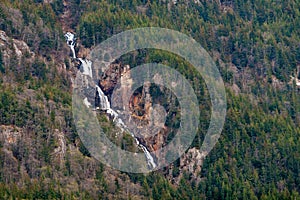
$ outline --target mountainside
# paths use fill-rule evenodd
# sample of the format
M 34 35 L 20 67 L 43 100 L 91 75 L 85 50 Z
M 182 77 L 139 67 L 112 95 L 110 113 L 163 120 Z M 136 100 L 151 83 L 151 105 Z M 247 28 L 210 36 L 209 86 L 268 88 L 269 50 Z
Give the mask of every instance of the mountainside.
M 71 0 L 67 1 L 26 0 L 22 1 L 1 0 L 0 8 L 0 199 L 300 199 L 300 20 L 300 0 L 287 0 L 283 2 L 267 0 L 221 0 L 217 1 L 199 0 L 128 1 L 108 0 Z M 75 78 L 84 75 L 98 81 L 94 87 L 89 78 L 83 78 L 86 97 L 81 99 L 89 110 L 94 113 L 107 137 L 123 150 L 144 154 L 149 168 L 156 168 L 157 156 L 153 151 L 162 148 L 171 142 L 181 123 L 179 100 L 170 89 L 152 84 L 146 84 L 134 91 L 128 103 L 131 112 L 130 119 L 144 129 L 156 133 L 145 139 L 141 139 L 130 132 L 127 124 L 119 120 L 122 113 L 111 107 L 112 94 L 120 79 L 123 94 L 115 98 L 120 101 L 130 92 L 134 84 L 134 77 L 125 73 L 144 63 L 158 63 L 170 66 L 184 76 L 193 88 L 198 99 L 200 113 L 199 128 L 191 146 L 184 155 L 168 166 L 147 174 L 126 173 L 116 170 L 96 160 L 79 136 L 72 110 L 72 93 L 76 87 Z M 101 42 L 122 31 L 149 26 L 177 30 L 195 39 L 209 54 L 215 62 L 226 86 L 227 104 L 227 115 L 221 136 L 213 150 L 208 155 L 200 151 L 210 121 L 212 107 L 208 90 L 203 78 L 186 60 L 170 52 L 152 49 L 140 49 L 121 56 L 111 64 L 105 72 L 89 71 L 91 57 L 90 53 Z M 70 31 L 69 39 L 75 43 L 66 43 L 65 34 Z M 160 128 L 153 131 L 151 124 Z M 164 78 L 157 75 L 158 82 Z M 69 48 L 74 45 L 74 52 Z M 71 39 L 75 33 L 76 40 Z

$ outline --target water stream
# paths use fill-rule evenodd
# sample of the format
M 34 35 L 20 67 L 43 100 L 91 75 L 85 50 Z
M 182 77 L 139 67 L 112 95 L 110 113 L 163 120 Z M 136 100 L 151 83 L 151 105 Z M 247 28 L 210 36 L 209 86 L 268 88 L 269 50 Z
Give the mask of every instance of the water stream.
M 106 113 L 112 117 L 113 121 L 122 131 L 126 131 L 127 132 L 134 138 L 137 145 L 141 148 L 144 153 L 147 160 L 147 163 L 149 167 L 153 169 L 157 166 L 151 154 L 148 150 L 131 131 L 127 127 L 119 116 L 118 113 L 111 108 L 110 103 L 107 96 L 104 93 L 100 87 L 96 84 L 95 93 L 98 98 L 99 98 L 100 102 L 99 107 L 95 108 L 96 110 L 100 109 L 101 110 L 106 111 Z M 92 68 L 92 63 L 91 61 L 87 59 L 77 58 L 81 63 L 82 73 L 84 75 L 89 76 L 93 79 Z M 76 59 L 76 55 L 75 50 L 76 40 L 75 35 L 69 32 L 68 31 L 65 35 L 65 36 L 67 43 L 67 44 L 70 48 L 73 54 L 73 58 Z M 89 109 L 91 105 L 88 101 L 86 97 L 83 101 L 85 105 L 86 105 Z

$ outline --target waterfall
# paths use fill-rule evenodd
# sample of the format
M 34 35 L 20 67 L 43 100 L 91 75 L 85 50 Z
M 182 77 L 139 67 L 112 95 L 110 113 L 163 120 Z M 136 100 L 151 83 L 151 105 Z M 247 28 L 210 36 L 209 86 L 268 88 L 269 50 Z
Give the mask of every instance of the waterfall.
M 88 100 L 87 97 L 83 100 L 84 104 L 88 107 L 86 108 L 90 108 L 91 104 Z
M 153 169 L 157 167 L 151 154 L 145 146 L 139 142 L 138 138 L 131 132 L 129 131 L 128 127 L 127 127 L 119 116 L 117 112 L 112 109 L 111 109 L 109 100 L 100 87 L 96 84 L 96 96 L 95 98 L 96 104 L 99 100 L 99 107 L 96 107 L 96 109 L 99 109 L 104 111 L 113 118 L 113 122 L 123 131 L 125 131 L 129 133 L 134 139 L 137 145 L 141 148 L 144 153 L 147 160 L 147 163 L 149 167 Z M 77 58 L 81 62 L 82 74 L 86 76 L 91 76 L 89 77 L 93 78 L 92 73 L 92 62 L 87 59 Z M 75 58 L 76 59 L 75 49 L 76 39 L 73 33 L 67 32 L 65 36 L 67 43 L 67 44 L 70 48 L 73 54 L 73 58 Z M 91 105 L 87 97 L 82 102 L 89 108 Z
M 105 110 L 106 110 L 107 114 L 109 114 L 113 119 L 117 126 L 123 130 L 121 131 L 126 131 L 134 138 L 136 143 L 143 151 L 147 159 L 147 161 L 148 165 L 154 169 L 155 167 L 156 169 L 156 165 L 152 156 L 145 146 L 139 142 L 139 141 L 132 132 L 129 131 L 127 127 L 122 120 L 118 117 L 118 113 L 112 109 L 110 108 L 110 104 L 107 97 L 103 92 L 100 87 L 96 85 L 97 91 L 100 101 L 100 109 Z
M 148 164 L 151 168 L 152 166 L 152 169 L 156 168 L 156 165 L 153 158 L 150 153 L 145 146 L 140 144 L 139 146 L 140 146 L 145 154 L 145 155 L 147 159 Z
M 86 59 L 78 58 L 78 59 L 81 63 L 82 70 L 83 70 L 82 74 L 85 75 L 92 77 L 90 78 L 94 77 L 92 75 L 92 69 L 91 65 L 92 67 L 92 63 L 91 61 Z
M 75 49 L 76 39 L 74 35 L 75 34 L 73 34 L 69 32 L 68 32 L 63 36 L 65 36 L 67 43 L 67 44 L 70 48 L 73 54 L 73 58 L 77 59 L 76 58 Z
M 134 134 L 131 132 L 129 130 L 122 120 L 123 119 L 120 119 L 117 112 L 110 108 L 110 104 L 107 97 L 103 92 L 100 87 L 96 85 L 97 91 L 100 101 L 100 109 L 102 110 L 106 110 L 106 113 L 110 115 L 113 119 L 113 120 L 119 128 L 121 128 L 122 131 L 126 131 L 134 138 L 136 143 L 143 151 L 146 157 L 148 166 L 152 168 L 152 169 L 156 168 L 156 165 L 153 158 L 151 154 L 145 146 L 139 142 L 138 138 L 136 138 Z
M 110 109 L 110 104 L 108 100 L 108 97 L 106 96 L 98 85 L 96 85 L 96 96 L 97 94 L 100 100 L 100 106 L 99 108 L 103 110 L 107 110 Z

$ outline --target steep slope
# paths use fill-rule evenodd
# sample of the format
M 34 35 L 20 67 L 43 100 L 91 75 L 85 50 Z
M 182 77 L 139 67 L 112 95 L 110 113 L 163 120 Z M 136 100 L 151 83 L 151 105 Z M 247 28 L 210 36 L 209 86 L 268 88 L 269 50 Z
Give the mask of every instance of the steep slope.
M 90 199 L 100 198 L 109 199 L 198 199 L 205 198 L 214 199 L 298 199 L 300 190 L 299 168 L 300 164 L 299 148 L 300 136 L 300 107 L 299 88 L 296 81 L 292 82 L 290 76 L 299 77 L 300 50 L 299 17 L 299 0 L 288 0 L 279 4 L 269 0 L 225 1 L 163 1 L 57 1 L 23 1 L 5 0 L 0 3 L 0 174 L 0 197 L 6 199 L 12 198 L 25 199 L 43 198 Z M 133 27 L 158 26 L 175 29 L 190 35 L 206 49 L 217 63 L 227 87 L 228 107 L 227 117 L 221 138 L 211 153 L 203 160 L 198 150 L 202 143 L 210 116 L 210 105 L 206 87 L 202 79 L 185 61 L 170 53 L 152 50 L 141 50 L 124 55 L 111 66 L 112 71 L 127 66 L 134 67 L 143 63 L 152 62 L 162 63 L 173 67 L 187 78 L 198 93 L 199 107 L 203 114 L 200 123 L 200 129 L 191 147 L 185 155 L 166 168 L 150 174 L 134 174 L 118 172 L 96 161 L 82 144 L 76 132 L 71 113 L 71 100 L 72 82 L 81 62 L 74 60 L 64 38 L 65 31 L 77 32 L 78 44 L 75 49 L 80 58 L 87 56 L 90 49 L 112 35 Z M 134 142 L 130 136 L 125 134 L 113 140 L 119 129 L 102 112 L 98 117 L 101 124 L 115 143 L 126 149 L 135 150 Z M 133 97 L 132 106 L 137 118 L 143 118 L 147 111 L 143 97 L 145 91 L 142 87 Z M 120 74 L 113 74 L 109 72 L 101 78 L 100 85 L 106 95 L 110 97 L 115 80 Z M 165 94 L 164 98 L 152 94 L 152 102 L 167 104 L 174 100 L 166 90 L 160 90 Z M 145 145 L 151 149 L 168 142 L 172 138 L 172 134 L 160 140 L 145 141 Z M 167 119 L 167 125 L 176 127 L 179 118 L 175 114 Z M 154 86 L 151 91 L 160 92 Z

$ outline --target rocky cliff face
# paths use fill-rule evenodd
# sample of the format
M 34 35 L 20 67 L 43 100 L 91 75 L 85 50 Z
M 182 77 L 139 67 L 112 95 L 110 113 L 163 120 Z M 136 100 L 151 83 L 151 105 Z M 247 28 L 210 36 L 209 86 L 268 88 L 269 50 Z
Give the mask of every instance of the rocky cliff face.
M 8 66 L 10 65 L 12 60 L 11 59 L 17 60 L 17 62 L 20 62 L 23 56 L 24 57 L 27 59 L 33 58 L 35 56 L 34 52 L 31 51 L 27 44 L 23 41 L 14 39 L 7 36 L 5 32 L 0 30 L 0 48 L 2 52 L 3 59 L 4 65 Z
M 143 130 L 143 132 L 139 131 L 134 132 L 139 133 L 142 135 L 138 135 L 142 142 L 146 144 L 151 151 L 154 151 L 163 146 L 165 136 L 163 135 L 167 133 L 167 127 L 159 120 L 162 113 L 157 113 L 160 112 L 156 109 L 153 109 L 154 103 L 151 96 L 150 92 L 150 88 L 151 84 L 146 84 L 138 91 L 132 91 L 133 80 L 128 73 L 130 73 L 130 65 L 124 65 L 120 64 L 112 64 L 105 72 L 100 79 L 99 84 L 100 86 L 107 95 L 110 96 L 118 82 L 120 83 L 120 87 L 117 93 L 121 96 L 114 96 L 114 100 L 124 105 L 129 107 L 131 116 L 128 122 L 134 125 L 129 128 L 135 128 L 135 126 Z M 128 94 L 132 94 L 129 102 L 125 102 L 126 97 Z M 160 126 L 160 129 L 155 132 L 152 127 L 156 126 Z M 151 135 L 147 134 L 151 132 Z M 126 74 L 126 76 L 122 75 Z
M 111 98 L 112 93 L 115 92 L 119 95 L 114 96 L 114 101 L 121 102 L 125 106 L 129 106 L 130 114 L 127 124 L 133 132 L 138 133 L 136 135 L 143 144 L 152 152 L 162 148 L 172 139 L 173 135 L 177 131 L 180 121 L 180 117 L 178 103 L 171 91 L 158 84 L 161 82 L 162 78 L 158 73 L 154 77 L 156 84 L 146 83 L 140 88 L 135 91 L 131 91 L 134 83 L 134 77 L 130 77 L 130 66 L 119 63 L 116 63 L 109 66 L 100 79 L 99 85 L 107 95 Z M 201 154 L 199 150 L 195 148 L 188 150 L 180 159 L 179 166 L 180 175 L 173 180 L 174 183 L 178 183 L 184 171 L 192 174 L 192 179 L 198 182 L 199 180 L 198 176 L 201 170 L 202 162 L 206 155 Z M 124 102 L 127 98 L 128 94 L 132 94 L 128 102 Z M 170 167 L 170 174 L 172 174 L 172 167 Z M 174 178 L 169 175 L 170 180 Z
M 14 126 L 9 126 L 1 125 L 0 128 L 0 139 L 2 142 L 4 146 L 10 145 L 17 144 L 17 142 L 21 137 L 23 134 L 23 130 L 21 128 Z

